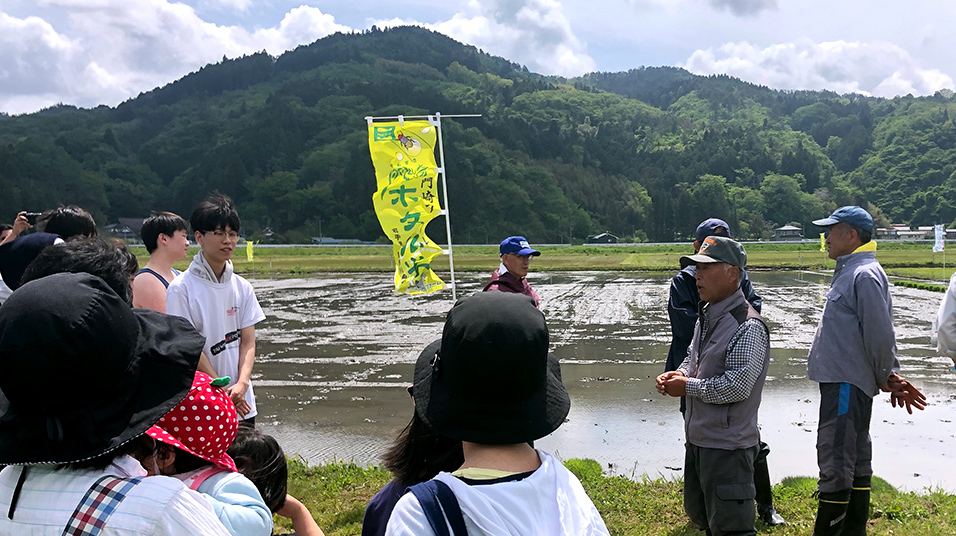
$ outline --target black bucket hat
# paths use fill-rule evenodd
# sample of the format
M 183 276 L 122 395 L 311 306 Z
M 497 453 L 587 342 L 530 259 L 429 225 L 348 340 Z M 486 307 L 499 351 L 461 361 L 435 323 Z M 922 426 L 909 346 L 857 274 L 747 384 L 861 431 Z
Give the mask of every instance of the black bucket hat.
M 536 308 L 532 299 L 526 295 L 500 292 L 485 292 L 460 300 L 448 313 L 440 346 L 435 353 L 433 342 L 419 358 L 415 370 L 414 392 L 416 412 L 435 432 L 456 439 L 482 444 L 515 444 L 536 440 L 556 430 L 564 421 L 570 409 L 570 399 L 562 382 L 559 363 L 548 351 L 548 331 L 543 314 Z
M 185 319 L 142 309 L 134 310 L 101 279 L 86 273 L 62 274 L 48 276 L 22 285 L 0 308 L 0 388 L 10 403 L 8 411 L 0 418 L 0 465 L 25 465 L 78 462 L 111 452 L 145 432 L 188 394 L 205 339 Z

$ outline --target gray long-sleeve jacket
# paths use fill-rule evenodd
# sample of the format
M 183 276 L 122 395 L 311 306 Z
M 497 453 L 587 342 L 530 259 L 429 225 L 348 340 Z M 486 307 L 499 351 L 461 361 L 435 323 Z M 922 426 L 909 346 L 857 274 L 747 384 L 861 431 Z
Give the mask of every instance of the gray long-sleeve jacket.
M 863 251 L 842 256 L 838 258 L 824 310 L 808 358 L 808 375 L 811 380 L 821 383 L 851 383 L 874 397 L 879 391 L 879 386 L 887 380 L 891 372 L 899 370 L 893 320 L 892 302 L 887 277 L 872 251 Z

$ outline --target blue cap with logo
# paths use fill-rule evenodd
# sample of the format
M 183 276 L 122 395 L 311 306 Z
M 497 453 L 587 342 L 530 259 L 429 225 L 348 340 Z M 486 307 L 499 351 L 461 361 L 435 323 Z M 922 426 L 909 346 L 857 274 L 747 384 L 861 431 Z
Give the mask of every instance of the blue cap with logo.
M 522 236 L 510 236 L 501 242 L 499 249 L 501 255 L 508 253 L 512 253 L 521 256 L 525 256 L 529 255 L 534 256 L 539 256 L 540 252 L 531 248 L 526 238 Z
M 718 218 L 710 218 L 702 222 L 697 226 L 695 237 L 697 242 L 703 242 L 705 238 L 716 235 L 717 236 L 729 236 L 730 231 L 729 226 L 725 221 Z M 720 231 L 721 227 L 724 231 Z
M 872 217 L 867 211 L 858 206 L 845 206 L 839 208 L 835 211 L 827 218 L 812 221 L 814 225 L 822 227 L 829 227 L 838 223 L 846 223 L 850 225 L 873 233 L 874 229 Z

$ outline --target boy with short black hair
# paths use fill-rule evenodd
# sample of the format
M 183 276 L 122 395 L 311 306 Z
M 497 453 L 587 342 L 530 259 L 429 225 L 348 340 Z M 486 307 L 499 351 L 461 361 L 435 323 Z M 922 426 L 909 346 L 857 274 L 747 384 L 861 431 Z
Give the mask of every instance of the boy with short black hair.
M 215 193 L 196 207 L 190 220 L 195 239 L 201 248 L 186 271 L 171 281 L 167 293 L 167 313 L 184 317 L 206 337 L 204 352 L 218 376 L 229 376 L 231 381 L 226 390 L 235 404 L 241 418 L 252 425 L 257 412 L 251 379 L 255 356 L 255 325 L 265 318 L 250 283 L 233 272 L 231 257 L 237 243 L 240 220 L 233 201 L 225 195 Z
M 145 247 L 150 254 L 150 259 L 144 268 L 138 271 L 132 283 L 134 307 L 150 309 L 166 313 L 166 294 L 169 283 L 180 273 L 172 267 L 173 262 L 185 258 L 188 253 L 188 226 L 183 218 L 171 212 L 154 212 L 143 223 L 141 234 Z

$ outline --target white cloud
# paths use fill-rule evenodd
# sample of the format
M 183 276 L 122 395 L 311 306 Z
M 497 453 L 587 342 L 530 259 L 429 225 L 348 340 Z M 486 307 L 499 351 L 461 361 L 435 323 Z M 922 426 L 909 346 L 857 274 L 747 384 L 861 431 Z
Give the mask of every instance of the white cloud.
M 777 0 L 707 0 L 711 5 L 719 9 L 726 9 L 738 16 L 752 16 L 758 14 L 763 11 L 777 8 Z
M 205 0 L 203 4 L 209 5 L 215 8 L 229 10 L 234 10 L 244 12 L 248 10 L 252 5 L 252 0 Z
M 68 85 L 55 58 L 72 58 L 80 46 L 65 36 L 60 34 L 47 22 L 37 17 L 18 19 L 0 12 L 0 63 L 0 88 L 25 94 L 66 89 Z
M 307 44 L 336 31 L 349 31 L 348 27 L 336 24 L 333 17 L 314 7 L 302 6 L 290 10 L 277 26 L 250 30 L 237 26 L 216 24 L 202 20 L 189 5 L 163 0 L 43 0 L 43 7 L 55 7 L 65 14 L 58 28 L 38 17 L 17 18 L 0 12 L 0 82 L 0 112 L 23 113 L 60 102 L 83 106 L 114 105 L 141 92 L 163 85 L 224 56 L 233 57 L 264 50 L 277 55 L 300 44 Z
M 284 51 L 292 49 L 301 44 L 311 43 L 320 38 L 338 32 L 349 32 L 351 28 L 336 23 L 333 16 L 322 12 L 317 8 L 303 5 L 293 9 L 285 15 L 278 27 L 261 29 L 255 31 L 252 36 L 252 41 L 261 44 L 270 54 L 277 55 Z
M 464 12 L 458 13 L 448 20 L 430 24 L 401 19 L 377 20 L 372 23 L 380 27 L 410 24 L 424 26 L 447 35 L 455 39 L 478 47 L 485 51 L 528 66 L 531 71 L 571 77 L 595 70 L 596 64 L 586 51 L 586 47 L 575 35 L 560 3 L 554 0 L 470 0 Z
M 921 69 L 917 62 L 906 50 L 892 43 L 869 43 L 838 41 L 818 43 L 801 41 L 794 43 L 777 44 L 764 48 L 757 47 L 746 42 L 728 43 L 716 48 L 701 49 L 694 52 L 683 66 L 690 71 L 699 74 L 729 74 L 747 81 L 780 89 L 832 90 L 841 93 L 853 92 L 884 97 L 892 97 L 903 94 L 930 95 L 940 88 L 954 88 L 953 78 L 936 69 Z

